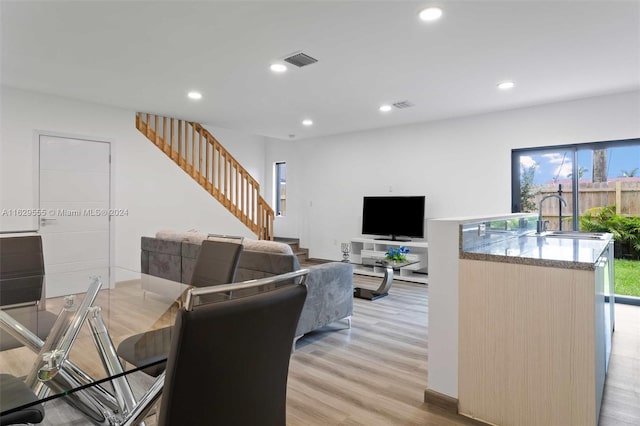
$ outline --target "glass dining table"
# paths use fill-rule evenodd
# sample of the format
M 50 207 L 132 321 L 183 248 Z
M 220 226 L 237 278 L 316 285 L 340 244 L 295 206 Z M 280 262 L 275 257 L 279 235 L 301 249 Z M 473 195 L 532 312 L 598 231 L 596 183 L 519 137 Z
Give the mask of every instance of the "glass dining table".
M 166 361 L 162 354 L 169 346 L 171 333 L 164 333 L 167 341 L 159 342 L 162 348 L 153 348 L 160 356 L 139 358 L 146 361 L 134 365 L 120 361 L 116 349 L 122 341 L 132 336 L 172 326 L 190 286 L 122 268 L 111 268 L 106 272 L 96 276 L 86 271 L 86 292 L 41 300 L 28 306 L 3 306 L 0 310 L 0 374 L 8 374 L 22 379 L 38 398 L 35 402 L 16 402 L 2 405 L 0 416 L 51 400 L 61 400 L 82 413 L 89 423 L 109 425 L 120 424 L 125 415 L 135 407 L 137 402 L 129 382 L 132 373 Z M 140 351 L 150 350 L 141 346 Z M 75 276 L 83 273 L 77 270 Z

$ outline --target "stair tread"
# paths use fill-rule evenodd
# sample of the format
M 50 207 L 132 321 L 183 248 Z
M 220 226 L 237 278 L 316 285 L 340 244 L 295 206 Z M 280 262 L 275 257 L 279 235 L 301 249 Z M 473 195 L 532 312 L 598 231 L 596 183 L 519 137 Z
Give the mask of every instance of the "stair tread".
M 293 254 L 298 257 L 304 260 L 308 258 L 309 251 L 307 248 L 303 248 L 299 246 L 300 241 L 299 238 L 285 237 L 274 237 L 274 241 L 290 245 L 292 249 Z

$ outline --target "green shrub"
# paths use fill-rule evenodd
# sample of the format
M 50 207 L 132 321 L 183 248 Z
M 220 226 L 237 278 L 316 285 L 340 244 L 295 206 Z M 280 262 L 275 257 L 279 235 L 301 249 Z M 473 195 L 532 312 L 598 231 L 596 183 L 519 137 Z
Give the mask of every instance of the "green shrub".
M 640 216 L 626 215 L 620 215 L 616 214 L 616 210 L 615 206 L 600 207 L 589 209 L 584 215 L 580 217 L 580 230 L 587 232 L 608 232 L 613 234 L 615 241 L 619 243 L 621 250 L 616 249 L 616 257 L 624 257 L 638 260 L 640 257 Z

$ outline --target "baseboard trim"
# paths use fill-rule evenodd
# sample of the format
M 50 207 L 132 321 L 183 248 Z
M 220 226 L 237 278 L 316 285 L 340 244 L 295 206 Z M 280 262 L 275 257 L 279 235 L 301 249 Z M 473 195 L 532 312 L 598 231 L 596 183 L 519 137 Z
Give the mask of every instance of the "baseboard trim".
M 458 399 L 449 396 L 429 389 L 425 389 L 424 394 L 424 402 L 427 403 L 464 418 L 466 423 L 479 426 L 491 426 L 491 424 L 463 415 L 458 412 Z
M 449 396 L 429 389 L 425 389 L 424 394 L 424 402 L 441 408 L 449 412 L 453 413 L 458 414 L 458 400 L 455 398 Z

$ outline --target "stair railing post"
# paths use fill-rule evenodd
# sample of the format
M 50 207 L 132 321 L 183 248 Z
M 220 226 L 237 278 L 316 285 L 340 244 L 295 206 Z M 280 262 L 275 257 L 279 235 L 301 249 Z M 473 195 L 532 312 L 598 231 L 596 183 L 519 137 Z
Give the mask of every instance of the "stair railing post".
M 196 138 L 195 134 L 195 124 L 193 123 L 189 123 L 191 124 L 192 132 L 191 144 L 192 148 L 191 153 L 192 176 L 193 177 L 195 178 L 195 166 L 196 162 L 195 157 L 196 153 L 195 148 L 195 142 Z
M 183 167 L 182 154 L 182 120 L 178 120 L 178 164 Z

